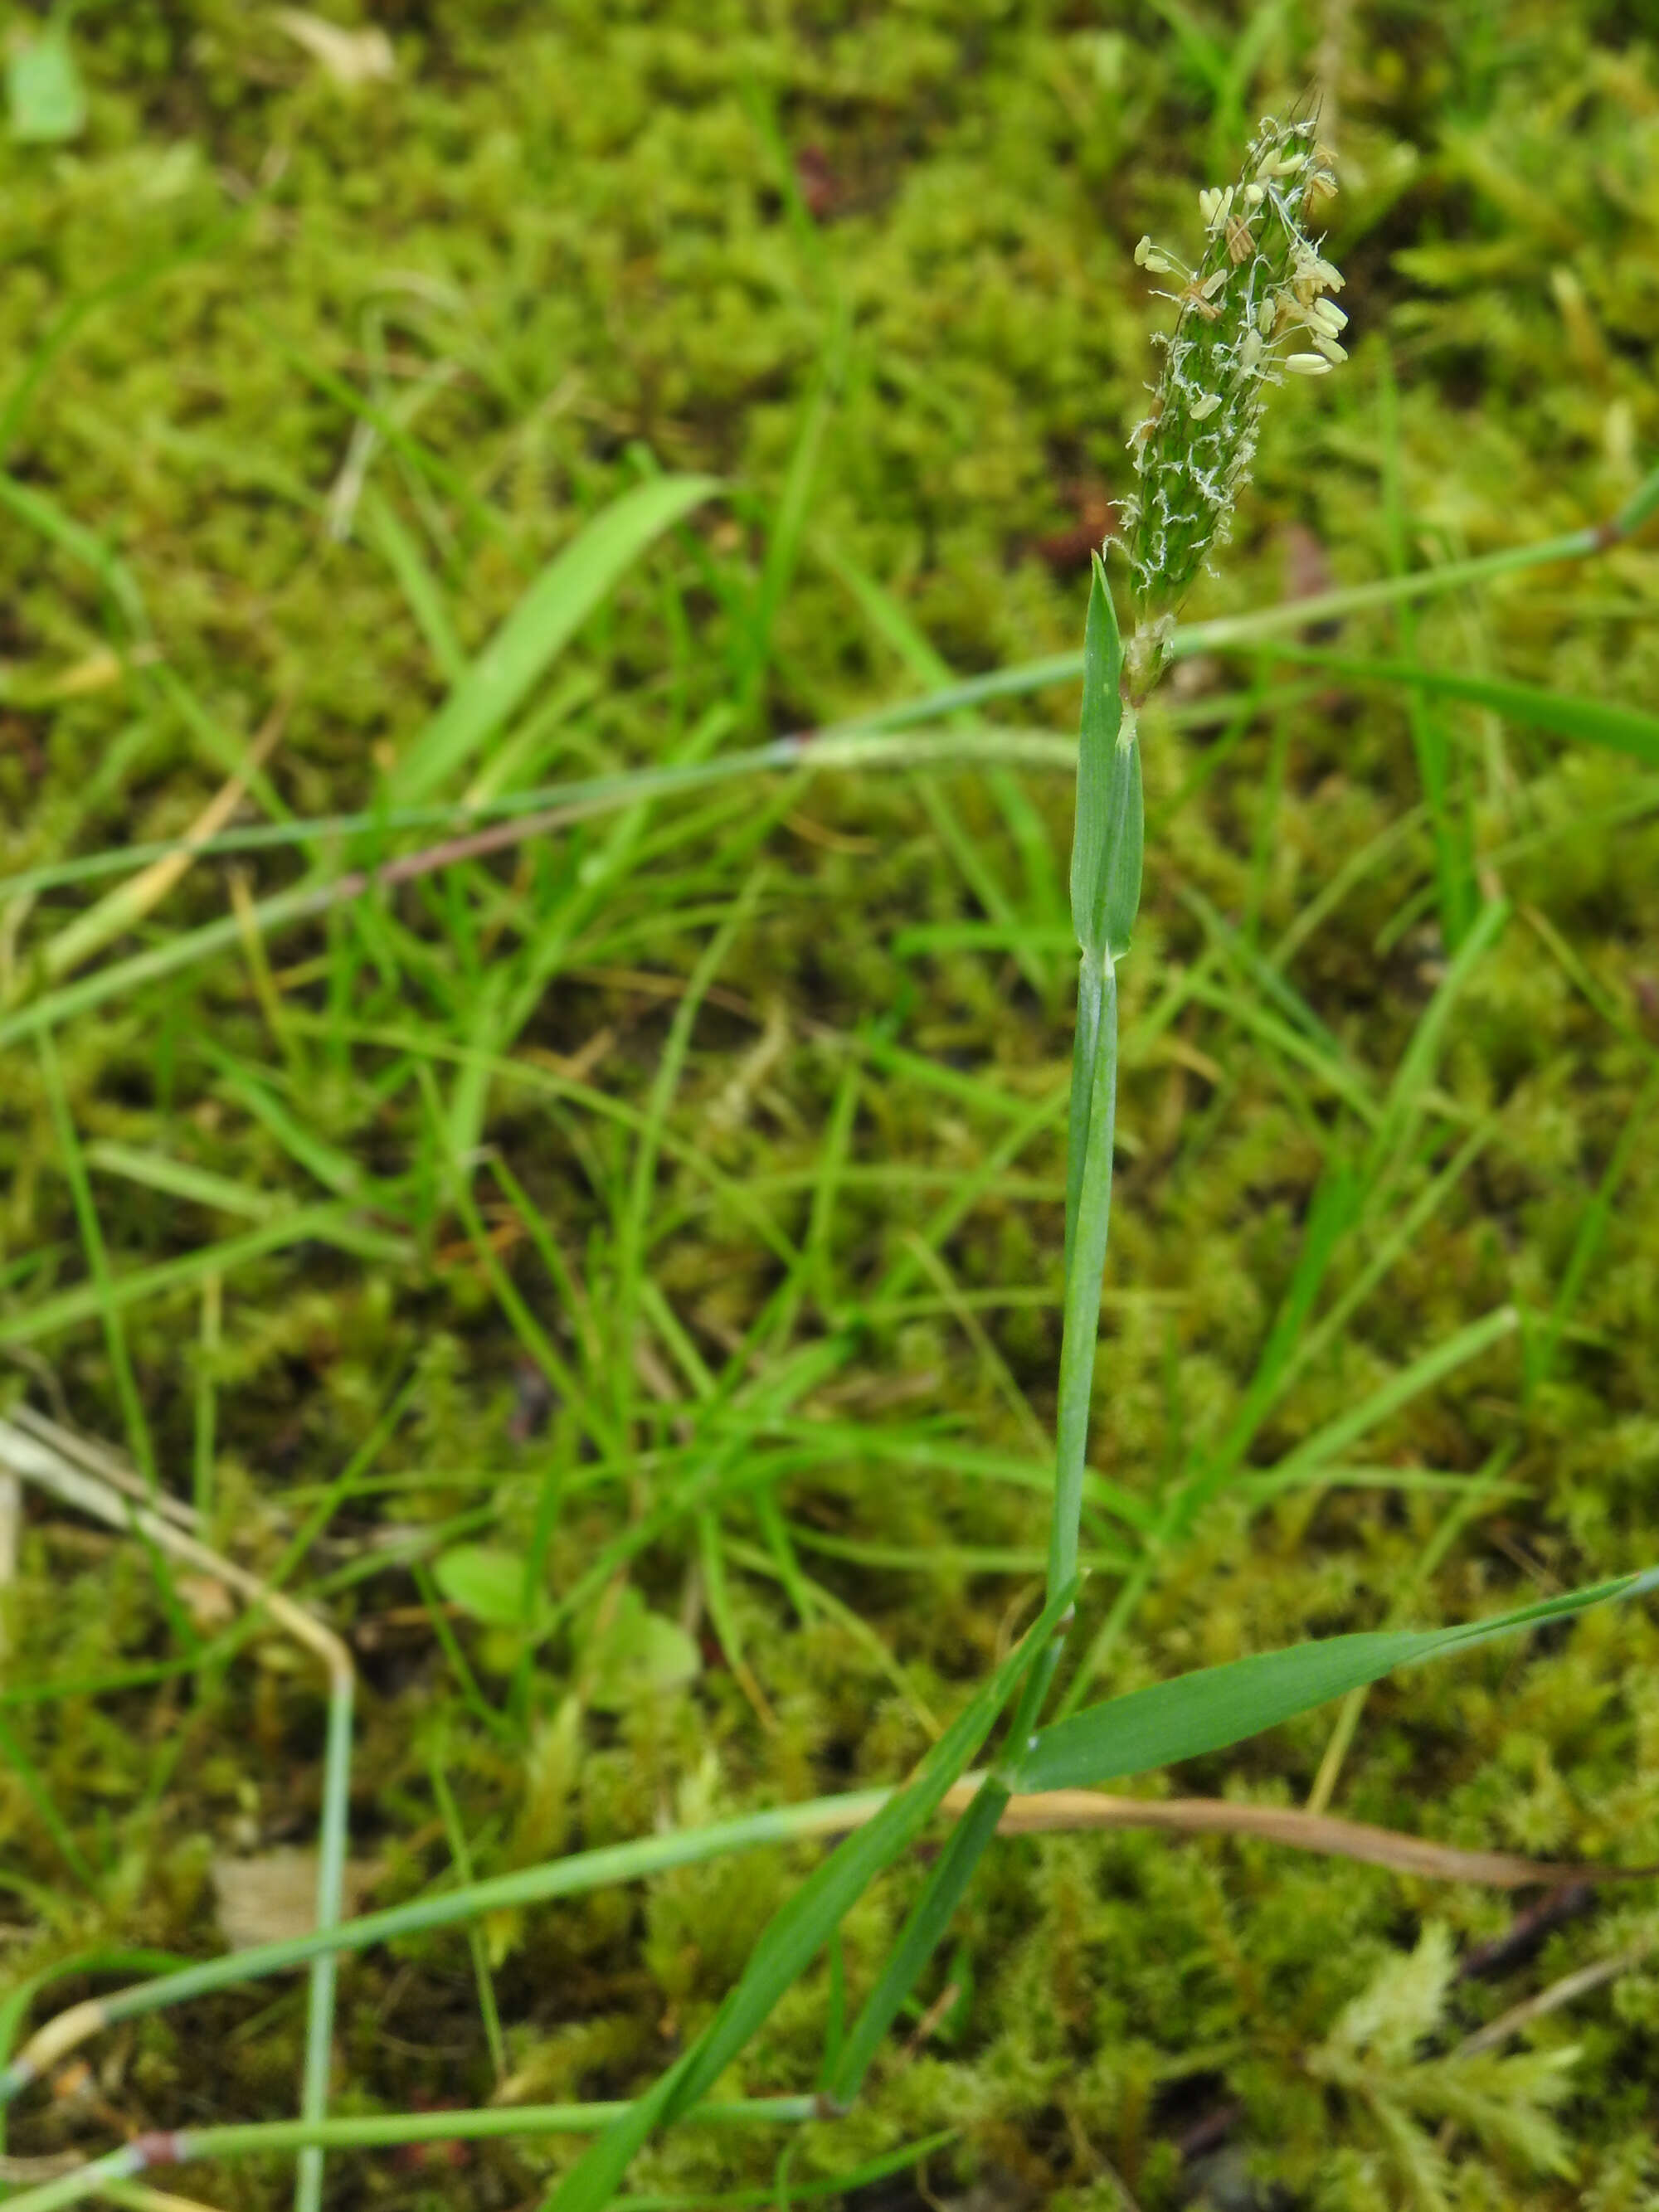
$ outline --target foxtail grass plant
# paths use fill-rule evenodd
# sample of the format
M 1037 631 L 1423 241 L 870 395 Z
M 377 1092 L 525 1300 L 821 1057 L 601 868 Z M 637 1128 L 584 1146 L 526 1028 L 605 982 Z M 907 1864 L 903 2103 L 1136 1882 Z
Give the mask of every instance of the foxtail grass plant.
M 1164 359 L 1148 410 L 1129 441 L 1140 489 L 1125 507 L 1121 541 L 1131 574 L 1136 624 L 1124 648 L 1103 560 L 1094 557 L 1088 615 L 1070 901 L 1081 962 L 1068 1130 L 1064 1299 L 1055 1486 L 1048 1569 L 1050 1593 L 1075 1571 L 1100 1304 L 1109 1220 L 1118 1059 L 1118 964 L 1127 951 L 1141 895 L 1144 818 L 1138 714 L 1169 664 L 1177 611 L 1213 547 L 1226 539 L 1237 494 L 1247 477 L 1267 393 L 1281 372 L 1322 375 L 1346 356 L 1336 337 L 1347 318 L 1328 298 L 1344 282 L 1305 227 L 1336 191 L 1332 157 L 1316 140 L 1313 118 L 1263 119 L 1237 182 L 1200 192 L 1205 246 L 1194 265 L 1144 236 L 1134 252 L 1137 266 L 1180 280 L 1175 330 L 1158 338 Z
M 1269 390 L 1287 379 L 1322 378 L 1344 359 L 1340 277 L 1314 229 L 1336 188 L 1333 164 L 1309 115 L 1263 121 L 1237 180 L 1200 192 L 1201 248 L 1193 262 L 1143 239 L 1134 259 L 1153 276 L 1172 278 L 1177 313 L 1149 410 L 1130 441 L 1139 485 L 1119 538 L 1133 618 L 1125 646 L 1102 556 L 1094 557 L 1086 616 L 1070 905 L 1080 962 L 1066 1189 L 1063 1327 L 1046 1601 L 1027 1635 L 963 1707 L 904 1784 L 575 1855 L 170 1973 L 78 2006 L 44 2027 L 0 2074 L 0 2103 L 16 2094 L 95 2030 L 337 1954 L 781 1841 L 842 1832 L 842 1839 L 769 1923 L 737 1984 L 671 2069 L 641 2097 L 620 2105 L 324 2121 L 315 2096 L 299 2124 L 156 2134 L 9 2198 L 9 2212 L 53 2212 L 185 2159 L 407 2142 L 431 2136 L 590 2131 L 597 2139 L 546 2199 L 553 2212 L 599 2212 L 653 2131 L 693 2113 L 711 2126 L 775 2126 L 834 2117 L 856 2098 L 942 1936 L 1013 1796 L 1105 1783 L 1224 1748 L 1408 1665 L 1653 1588 L 1656 1572 L 1632 1575 L 1475 1623 L 1426 1632 L 1402 1628 L 1318 1640 L 1200 1670 L 1048 1720 L 1079 1591 L 1080 1524 L 1110 1211 L 1118 1065 L 1118 967 L 1129 952 L 1140 899 L 1144 833 L 1139 714 L 1175 653 L 1176 612 L 1228 528 Z M 863 1893 L 919 1842 L 929 1823 L 965 1781 L 967 1802 L 856 2014 L 845 2020 L 838 1951 L 820 2075 L 811 2094 L 744 2100 L 722 2079 L 785 1993 L 811 1969 Z M 453 704 L 415 754 L 418 771 L 400 792 L 410 823 L 483 726 Z M 927 711 L 941 713 L 1072 670 L 1070 660 L 939 695 Z M 1613 708 L 1624 721 L 1577 720 L 1577 734 L 1634 750 L 1654 741 L 1647 719 Z M 1469 574 L 1595 550 L 1608 541 L 1593 532 L 1467 567 Z M 736 764 L 695 768 L 688 779 L 805 763 L 804 740 Z M 1407 596 L 1413 580 L 1332 595 L 1333 611 Z M 608 786 L 561 793 L 572 817 L 626 799 Z M 1278 626 L 1273 618 L 1209 625 L 1205 640 L 1224 645 Z M 316 914 L 330 894 L 310 884 L 292 902 L 292 916 Z M 52 1018 L 88 1004 L 58 989 Z M 984 1770 L 975 1762 L 1000 1728 L 1001 1745 Z

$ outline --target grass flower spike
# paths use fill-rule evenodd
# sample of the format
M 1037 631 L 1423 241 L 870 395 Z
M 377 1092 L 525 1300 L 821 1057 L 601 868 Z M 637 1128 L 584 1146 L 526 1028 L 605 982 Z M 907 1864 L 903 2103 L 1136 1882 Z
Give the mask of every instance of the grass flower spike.
M 1321 253 L 1306 227 L 1336 190 L 1332 156 L 1315 136 L 1315 118 L 1264 120 L 1247 154 L 1240 181 L 1199 193 L 1205 246 L 1196 267 L 1144 237 L 1135 249 L 1136 265 L 1179 281 L 1180 289 L 1164 292 L 1181 310 L 1173 332 L 1156 337 L 1165 359 L 1151 407 L 1128 441 L 1140 484 L 1126 507 L 1122 541 L 1132 570 L 1139 623 L 1125 659 L 1129 703 L 1143 701 L 1161 674 L 1176 610 L 1213 544 L 1225 539 L 1237 491 L 1247 477 L 1267 391 L 1281 375 L 1320 376 L 1346 358 L 1340 337 L 1347 318 L 1328 295 L 1342 289 L 1342 275 Z

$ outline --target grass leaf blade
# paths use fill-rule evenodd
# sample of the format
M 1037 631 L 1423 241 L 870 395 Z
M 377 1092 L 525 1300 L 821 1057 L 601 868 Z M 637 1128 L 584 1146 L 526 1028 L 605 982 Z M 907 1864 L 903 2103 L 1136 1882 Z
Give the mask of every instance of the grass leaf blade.
M 418 734 L 389 779 L 392 804 L 417 804 L 433 797 L 516 709 L 577 629 L 653 540 L 720 489 L 720 479 L 706 476 L 682 475 L 654 479 L 623 493 L 541 570 L 434 716 Z
M 1632 707 L 1559 692 L 1517 680 L 1355 656 L 1276 640 L 1271 648 L 1273 658 L 1325 667 L 1363 681 L 1408 687 L 1481 706 L 1511 721 L 1625 754 L 1650 767 L 1659 767 L 1659 715 Z
M 578 2163 L 548 2201 L 548 2212 L 595 2212 L 607 2203 L 633 2157 L 659 2125 L 682 2116 L 703 2097 L 750 2039 L 872 1881 L 921 1835 L 951 1786 L 965 1771 L 1027 1669 L 1042 1653 L 1073 1595 L 1069 1584 L 1051 1599 L 1027 1636 L 921 1760 L 908 1786 L 893 1797 L 869 1825 L 846 1839 L 772 1919 L 754 1948 L 748 1968 L 692 2048 Z
M 1659 1568 L 1544 1601 L 1483 1621 L 1431 1631 L 1378 1632 L 1321 1639 L 1195 1671 L 1097 1705 L 1041 1731 L 1018 1771 L 1017 1788 L 1023 1793 L 1092 1784 L 1151 1771 L 1226 1747 L 1377 1680 L 1401 1665 L 1418 1663 L 1504 1634 L 1574 1613 L 1596 1603 L 1636 1595 L 1659 1586 Z

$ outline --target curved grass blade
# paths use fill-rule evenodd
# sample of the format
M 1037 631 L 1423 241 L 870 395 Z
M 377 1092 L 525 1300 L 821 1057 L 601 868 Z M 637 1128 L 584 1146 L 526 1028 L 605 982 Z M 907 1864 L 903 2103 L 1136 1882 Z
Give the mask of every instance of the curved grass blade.
M 1003 1759 L 983 1784 L 957 1822 L 895 1943 L 879 1979 L 866 2002 L 829 2076 L 829 2094 L 841 2107 L 850 2106 L 878 2049 L 944 1936 L 963 1896 L 1011 1801 L 1010 1776 L 1045 1700 L 1059 1660 L 1061 1644 L 1052 1642 L 1026 1676 L 1009 1730 Z
M 1569 1616 L 1596 1603 L 1635 1596 L 1659 1588 L 1659 1567 L 1547 1600 L 1486 1620 L 1437 1630 L 1362 1633 L 1321 1639 L 1188 1674 L 1097 1705 L 1039 1732 L 1015 1779 L 1019 1793 L 1093 1784 L 1152 1770 L 1226 1747 L 1375 1680 L 1401 1666 L 1419 1663 L 1517 1630 Z
M 641 483 L 619 496 L 541 570 L 433 719 L 417 736 L 388 779 L 392 804 L 417 804 L 429 798 L 473 756 L 517 708 L 578 629 L 655 538 L 720 489 L 720 479 L 706 476 L 673 476 Z
M 920 1763 L 908 1785 L 890 1799 L 869 1826 L 846 1839 L 773 1917 L 756 1945 L 748 1968 L 693 2046 L 570 2171 L 548 2201 L 548 2212 L 595 2212 L 609 2202 L 632 2158 L 659 2125 L 683 2117 L 708 2094 L 872 1881 L 921 1835 L 949 1790 L 967 1769 L 1030 1666 L 1046 1654 L 1050 1638 L 1073 1597 L 1070 1583 L 1056 1592 L 1027 1635 Z
M 1280 641 L 1272 646 L 1273 658 L 1326 667 L 1363 681 L 1404 687 L 1466 701 L 1487 708 L 1510 720 L 1622 753 L 1652 767 L 1659 767 L 1659 715 L 1634 708 L 1573 696 L 1516 680 L 1427 667 L 1413 663 L 1373 659 Z

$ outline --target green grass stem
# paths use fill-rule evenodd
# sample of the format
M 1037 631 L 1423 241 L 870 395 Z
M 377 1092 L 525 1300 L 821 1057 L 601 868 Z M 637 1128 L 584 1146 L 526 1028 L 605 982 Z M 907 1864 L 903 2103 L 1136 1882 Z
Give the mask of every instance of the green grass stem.
M 436 2142 L 501 2141 L 543 2136 L 595 2134 L 627 2118 L 635 2108 L 630 2103 L 597 2100 L 578 2104 L 523 2106 L 358 2117 L 330 2120 L 240 2124 L 190 2129 L 148 2136 L 59 2177 L 7 2196 L 7 2212 L 58 2212 L 98 2197 L 107 2182 L 128 2180 L 155 2169 L 208 2161 L 341 2150 L 368 2151 Z M 707 2101 L 692 2117 L 704 2126 L 799 2125 L 823 2117 L 823 2104 L 817 2095 Z

